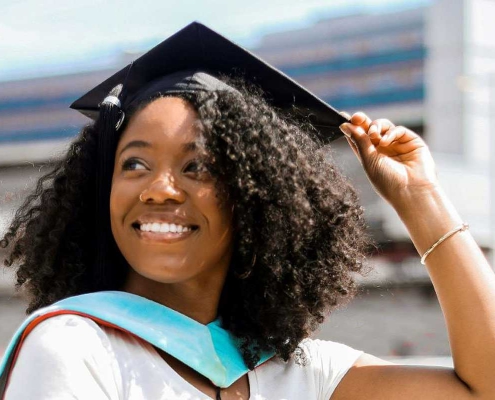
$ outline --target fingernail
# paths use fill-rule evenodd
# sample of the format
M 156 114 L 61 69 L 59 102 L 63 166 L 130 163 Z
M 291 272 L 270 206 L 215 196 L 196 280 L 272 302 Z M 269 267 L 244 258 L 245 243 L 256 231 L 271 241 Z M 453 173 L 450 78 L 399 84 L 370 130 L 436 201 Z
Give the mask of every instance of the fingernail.
M 368 134 L 371 134 L 369 135 L 376 133 L 377 131 L 377 127 L 376 125 L 372 125 L 369 129 Z
M 347 119 L 350 119 L 351 115 L 350 117 L 350 114 L 345 111 L 341 111 L 339 112 L 340 114 L 341 115 Z
M 340 129 L 345 136 L 350 137 L 351 137 L 350 132 L 348 130 L 347 126 L 344 125 L 346 124 L 343 124 L 339 126 Z

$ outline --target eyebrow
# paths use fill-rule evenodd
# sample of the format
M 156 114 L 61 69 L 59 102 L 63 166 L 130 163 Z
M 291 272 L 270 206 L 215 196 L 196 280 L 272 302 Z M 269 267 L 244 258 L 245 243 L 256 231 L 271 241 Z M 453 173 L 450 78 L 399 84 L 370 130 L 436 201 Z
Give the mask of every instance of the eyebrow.
M 152 144 L 146 141 L 140 140 L 134 140 L 125 145 L 121 151 L 120 150 L 119 156 L 126 150 L 130 148 L 151 148 Z M 182 144 L 182 151 L 183 153 L 187 153 L 195 151 L 197 148 L 197 146 L 195 142 L 190 142 Z
M 197 146 L 195 142 L 187 142 L 189 143 L 185 143 L 180 147 L 182 147 L 182 151 L 183 153 L 187 153 L 192 152 L 197 150 Z
M 130 148 L 150 148 L 151 146 L 152 145 L 148 142 L 140 140 L 134 140 L 136 141 L 132 141 L 125 145 L 121 151 L 120 150 L 119 156 L 126 150 Z

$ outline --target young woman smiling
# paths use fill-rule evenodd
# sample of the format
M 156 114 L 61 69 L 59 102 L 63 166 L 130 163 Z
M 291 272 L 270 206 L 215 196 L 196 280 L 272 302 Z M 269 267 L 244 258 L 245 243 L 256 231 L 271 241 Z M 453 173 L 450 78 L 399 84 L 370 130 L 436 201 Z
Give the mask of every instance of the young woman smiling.
M 52 172 L 40 180 L 35 192 L 20 209 L 1 244 L 12 248 L 7 264 L 18 263 L 18 284 L 32 294 L 28 312 L 41 308 L 40 321 L 19 344 L 6 389 L 6 399 L 193 399 L 425 399 L 495 399 L 491 373 L 495 366 L 495 284 L 494 273 L 437 181 L 434 163 L 426 144 L 418 135 L 385 119 L 372 121 L 363 112 L 343 117 L 341 128 L 377 192 L 398 212 L 429 271 L 447 321 L 455 369 L 411 367 L 392 364 L 339 343 L 308 339 L 330 311 L 355 293 L 354 273 L 360 272 L 369 241 L 355 191 L 337 169 L 311 126 L 268 104 L 268 95 L 241 80 L 218 76 L 196 69 L 170 84 L 167 75 L 139 88 L 127 103 L 119 89 L 101 103 L 97 121 L 87 126 Z M 120 325 L 100 316 L 97 303 L 84 314 L 63 309 L 53 316 L 48 306 L 62 299 L 104 299 L 109 292 L 115 302 L 100 303 L 102 308 L 115 306 L 126 315 Z M 241 371 L 226 381 L 210 364 L 209 345 L 200 339 L 206 328 L 211 335 L 213 356 L 222 373 Z M 158 329 L 158 341 L 145 339 L 148 332 Z

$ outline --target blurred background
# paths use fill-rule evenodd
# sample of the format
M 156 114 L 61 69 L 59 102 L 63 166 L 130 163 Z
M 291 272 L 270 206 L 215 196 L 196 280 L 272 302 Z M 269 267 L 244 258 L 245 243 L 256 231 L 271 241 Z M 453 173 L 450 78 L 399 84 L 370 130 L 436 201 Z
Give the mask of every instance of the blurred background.
M 184 1 L 143 0 L 135 2 L 121 0 L 72 2 L 34 0 L 0 1 L 0 235 L 4 232 L 16 209 L 33 188 L 38 177 L 47 172 L 88 119 L 67 107 L 76 98 L 173 33 L 194 20 L 202 22 L 273 64 L 336 108 L 350 112 L 363 110 L 373 118 L 385 117 L 411 128 L 423 136 L 433 152 L 441 182 L 489 260 L 494 266 L 495 224 L 495 141 L 489 130 L 495 119 L 495 3 L 489 0 L 388 1 L 384 0 L 282 0 L 227 1 L 223 0 Z M 404 228 L 392 208 L 375 194 L 344 139 L 332 143 L 332 153 L 342 171 L 353 181 L 360 193 L 370 229 L 380 249 L 369 260 L 374 270 L 361 281 L 361 292 L 353 302 L 332 314 L 316 336 L 339 341 L 381 357 L 400 357 L 400 361 L 451 365 L 449 345 L 442 314 L 429 278 Z M 24 316 L 25 303 L 21 295 L 15 293 L 13 273 L 0 266 L 0 355 Z M 0 248 L 0 261 L 6 256 Z

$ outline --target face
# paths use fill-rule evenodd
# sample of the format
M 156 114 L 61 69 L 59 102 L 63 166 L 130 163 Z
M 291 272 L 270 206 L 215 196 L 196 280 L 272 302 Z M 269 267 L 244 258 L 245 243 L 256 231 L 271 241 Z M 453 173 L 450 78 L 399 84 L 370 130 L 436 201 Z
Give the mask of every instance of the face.
M 190 104 L 180 98 L 166 97 L 155 100 L 132 117 L 119 142 L 116 153 L 110 200 L 111 230 L 118 246 L 131 268 L 128 279 L 138 279 L 142 284 L 153 283 L 176 285 L 191 284 L 203 286 L 224 281 L 232 253 L 232 209 L 228 204 L 222 207 L 218 199 L 214 181 L 207 171 L 201 169 L 194 143 L 197 137 L 197 114 Z

